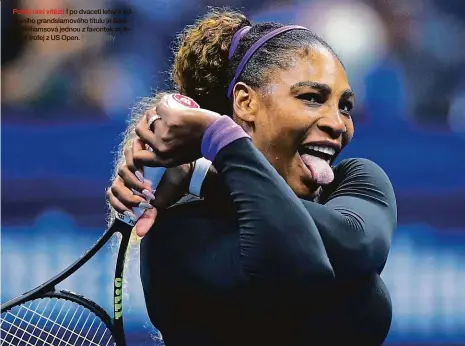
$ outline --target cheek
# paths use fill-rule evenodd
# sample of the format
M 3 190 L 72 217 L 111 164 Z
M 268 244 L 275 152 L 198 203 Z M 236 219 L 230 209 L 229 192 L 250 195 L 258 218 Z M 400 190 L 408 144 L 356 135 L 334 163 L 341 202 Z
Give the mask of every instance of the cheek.
M 295 150 L 306 130 L 306 122 L 289 112 L 275 111 L 264 116 L 256 122 L 256 129 L 255 129 L 257 142 L 261 143 L 261 147 L 266 147 L 266 151 L 271 151 L 278 155 L 283 155 L 289 153 L 291 150 L 294 155 Z
M 345 144 L 345 145 L 349 143 L 353 137 L 354 133 L 354 125 L 352 119 L 347 119 L 347 120 L 345 123 L 347 131 L 344 138 Z

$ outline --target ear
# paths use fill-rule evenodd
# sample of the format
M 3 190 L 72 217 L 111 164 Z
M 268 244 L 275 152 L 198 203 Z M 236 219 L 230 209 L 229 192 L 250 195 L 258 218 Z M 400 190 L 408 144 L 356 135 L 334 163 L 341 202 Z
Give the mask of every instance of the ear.
M 243 82 L 238 82 L 235 86 L 233 90 L 234 104 L 233 102 L 234 114 L 235 118 L 249 124 L 255 122 L 256 116 L 259 110 L 259 96 L 257 92 L 252 88 Z

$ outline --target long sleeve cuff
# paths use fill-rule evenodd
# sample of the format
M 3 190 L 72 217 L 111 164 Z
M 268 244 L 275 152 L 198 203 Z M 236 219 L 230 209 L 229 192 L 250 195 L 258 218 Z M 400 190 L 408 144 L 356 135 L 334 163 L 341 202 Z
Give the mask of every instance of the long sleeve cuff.
M 207 129 L 204 134 L 202 139 L 201 148 L 202 156 L 213 162 L 216 156 L 221 149 L 238 139 L 243 138 L 250 138 L 250 136 L 237 124 L 228 116 L 221 116 L 218 120 L 214 121 Z

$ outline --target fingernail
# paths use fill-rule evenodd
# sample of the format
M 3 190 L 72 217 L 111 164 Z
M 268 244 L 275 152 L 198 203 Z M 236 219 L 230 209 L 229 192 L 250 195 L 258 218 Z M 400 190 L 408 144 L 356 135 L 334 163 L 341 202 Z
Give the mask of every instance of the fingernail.
M 143 183 L 148 184 L 146 185 L 152 186 L 152 181 L 147 179 L 143 179 Z
M 134 221 L 138 220 L 137 219 L 137 217 L 130 211 L 125 211 L 123 214 L 129 217 Z
M 150 200 L 154 200 L 155 198 L 154 194 L 149 191 L 150 190 L 145 189 L 143 190 L 142 191 L 143 196 L 149 200 L 150 202 Z
M 135 174 L 139 181 L 143 183 L 144 182 L 144 178 L 142 173 L 138 170 L 137 171 L 136 169 Z
M 144 202 L 140 202 L 142 203 L 139 203 L 138 207 L 144 209 L 153 209 L 153 206 L 148 203 Z
M 140 197 L 145 198 L 146 198 L 145 194 L 142 193 L 134 189 L 131 189 L 134 194 Z

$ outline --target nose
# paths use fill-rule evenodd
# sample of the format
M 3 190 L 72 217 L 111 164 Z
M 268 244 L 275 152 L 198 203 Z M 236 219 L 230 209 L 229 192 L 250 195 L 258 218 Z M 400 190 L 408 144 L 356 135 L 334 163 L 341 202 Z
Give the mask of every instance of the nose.
M 338 139 L 341 135 L 347 131 L 346 125 L 341 117 L 337 111 L 335 115 L 332 111 L 331 114 L 327 114 L 319 119 L 317 123 L 318 128 L 322 131 L 326 133 L 333 139 Z

